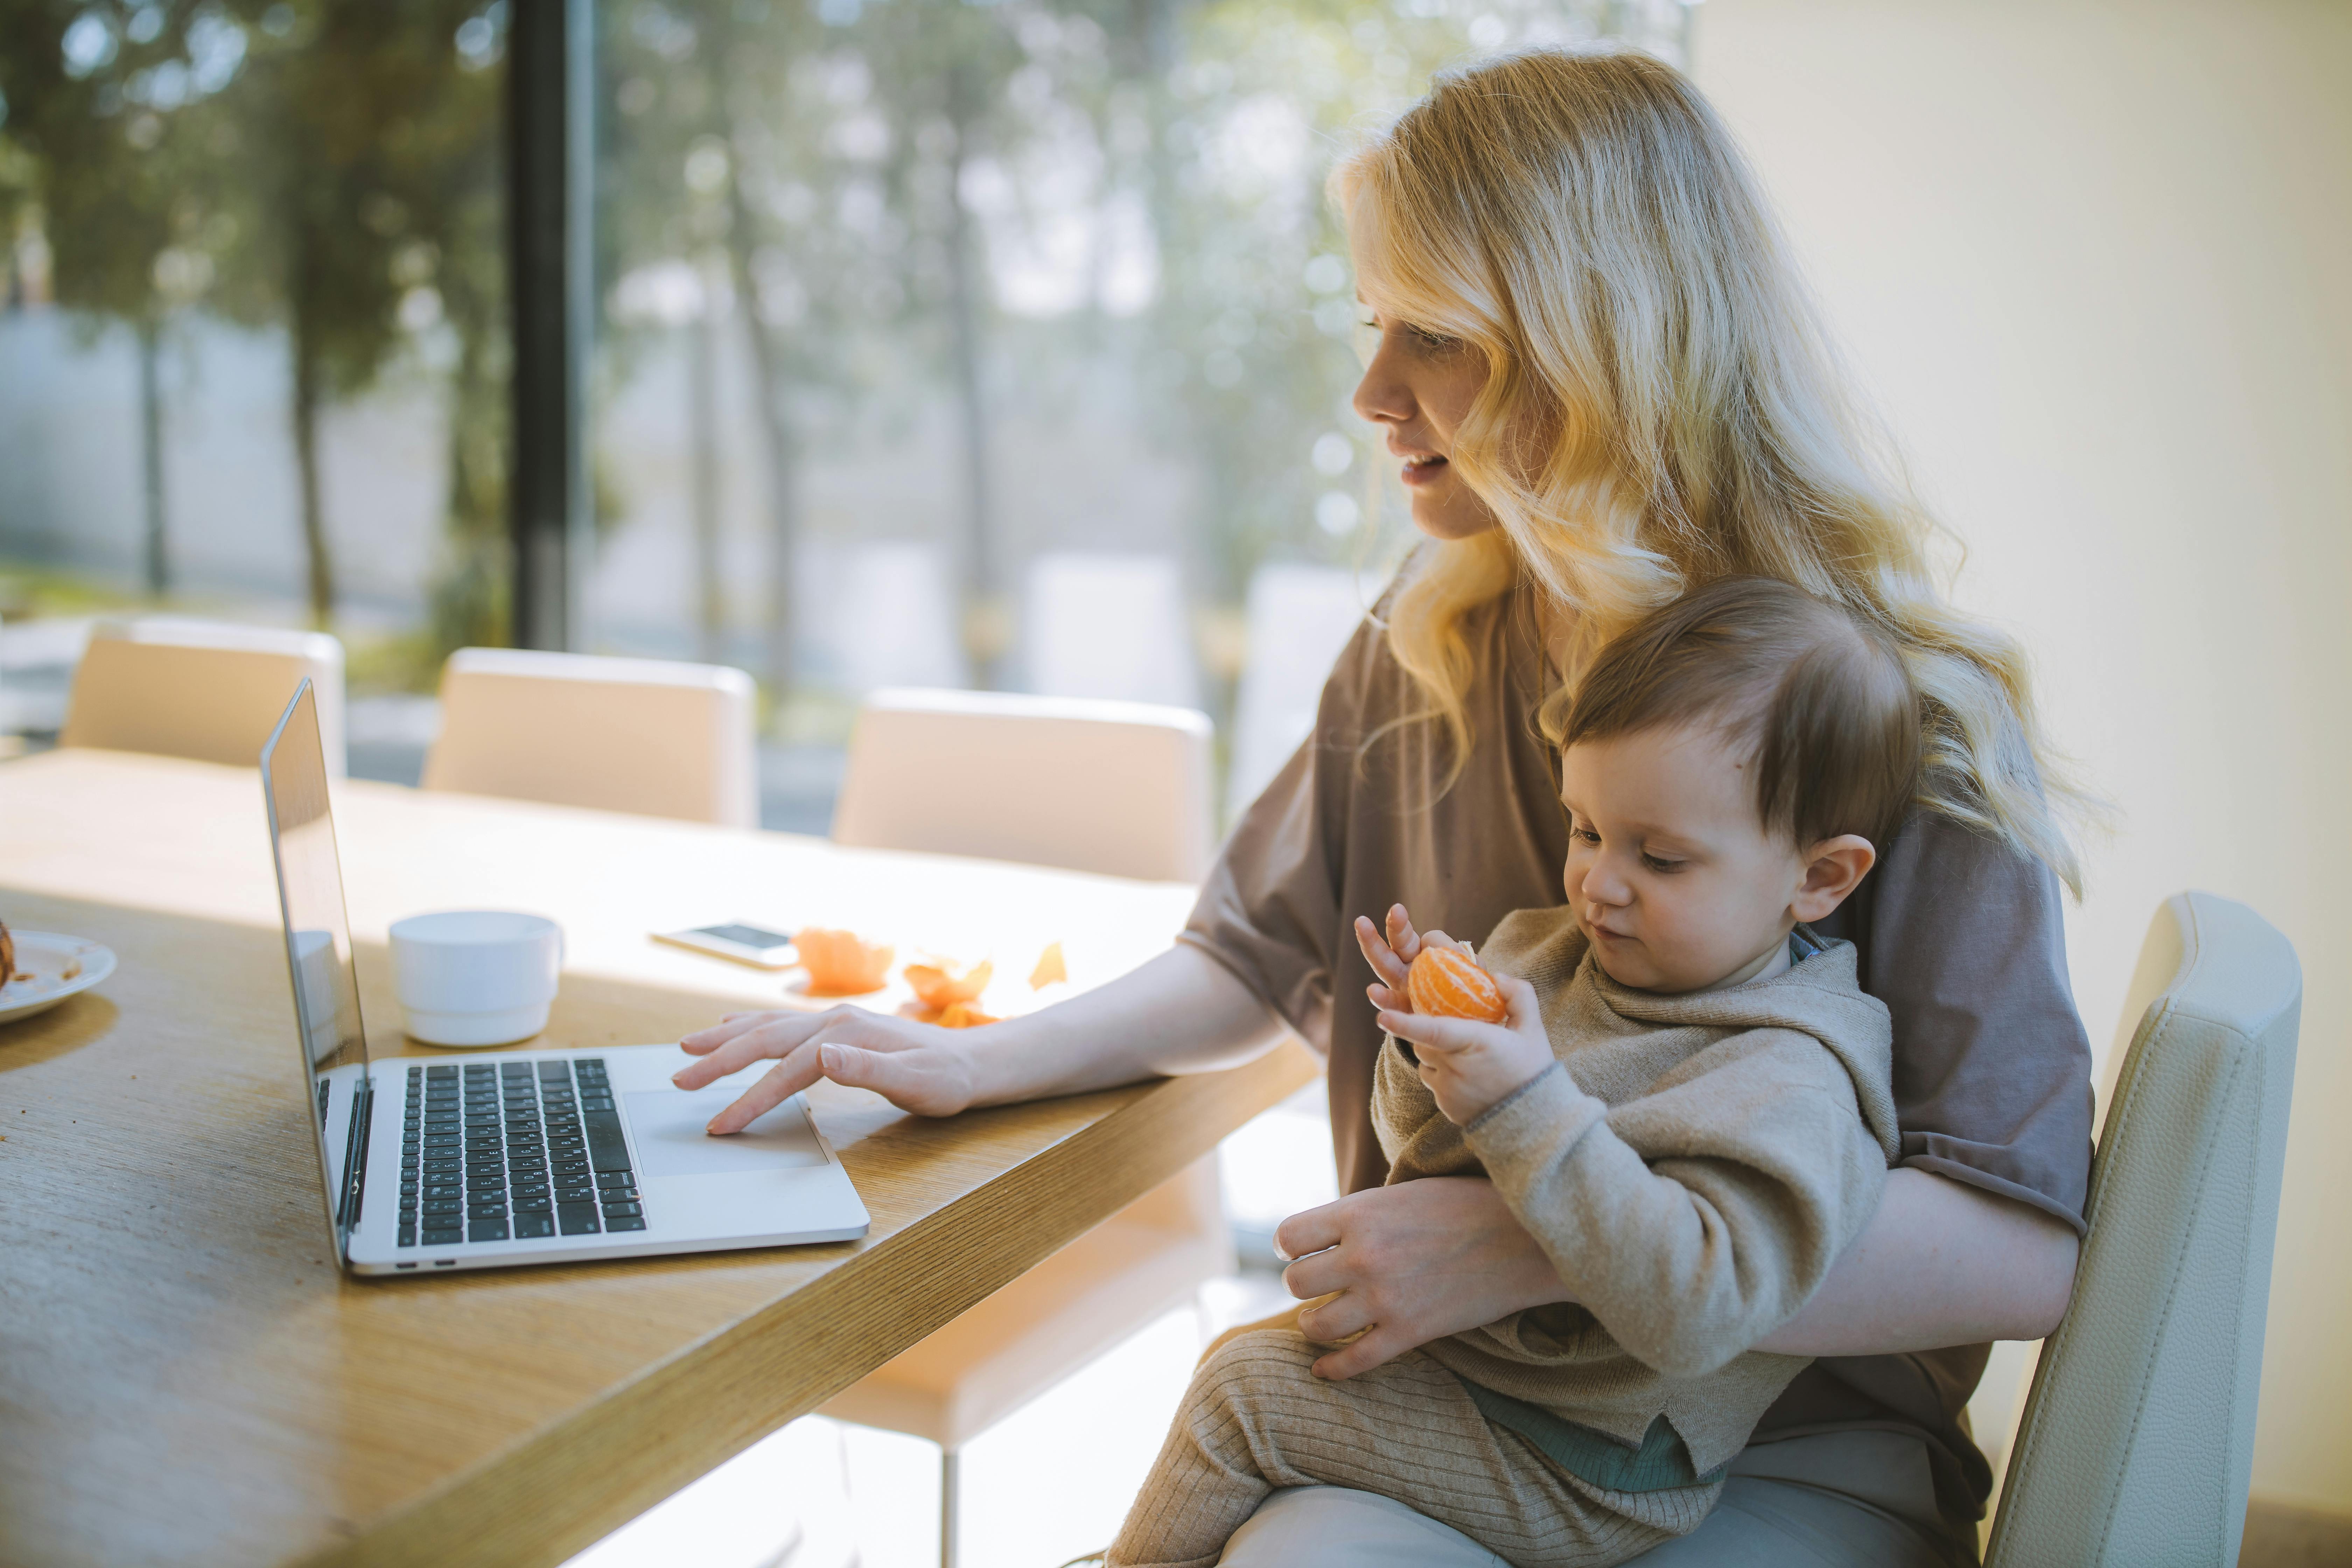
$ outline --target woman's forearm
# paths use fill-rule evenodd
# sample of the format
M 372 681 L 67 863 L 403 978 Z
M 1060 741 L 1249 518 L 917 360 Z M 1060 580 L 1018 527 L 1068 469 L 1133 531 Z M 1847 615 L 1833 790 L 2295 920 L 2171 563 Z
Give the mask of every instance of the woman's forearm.
M 1873 1218 L 1799 1314 L 1756 1347 L 1784 1354 L 1818 1356 L 1889 1353 L 1999 1340 L 2030 1341 L 2044 1337 L 2056 1326 L 2070 1299 L 2080 1243 L 2072 1228 L 2052 1215 L 1933 1173 L 1901 1168 L 1889 1173 L 1884 1195 Z
M 971 1034 L 965 1046 L 976 1105 L 998 1104 L 1097 1089 L 1151 1077 L 1214 1070 L 1249 1060 L 1279 1042 L 1285 1030 L 1282 1021 L 1225 967 L 1191 945 L 1179 944 L 1128 974 L 1049 1008 Z

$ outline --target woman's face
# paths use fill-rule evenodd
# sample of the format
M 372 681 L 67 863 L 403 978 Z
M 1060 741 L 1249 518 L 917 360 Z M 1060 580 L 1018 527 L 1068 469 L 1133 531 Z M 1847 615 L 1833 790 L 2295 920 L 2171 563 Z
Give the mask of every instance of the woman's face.
M 1423 531 L 1441 540 L 1464 540 L 1497 526 L 1493 511 L 1459 477 L 1450 460 L 1455 434 L 1489 374 L 1484 355 L 1465 342 L 1431 333 L 1366 305 L 1363 317 L 1377 336 L 1375 347 L 1352 402 L 1358 415 L 1383 428 L 1388 452 L 1402 461 L 1402 478 L 1411 498 L 1412 521 Z

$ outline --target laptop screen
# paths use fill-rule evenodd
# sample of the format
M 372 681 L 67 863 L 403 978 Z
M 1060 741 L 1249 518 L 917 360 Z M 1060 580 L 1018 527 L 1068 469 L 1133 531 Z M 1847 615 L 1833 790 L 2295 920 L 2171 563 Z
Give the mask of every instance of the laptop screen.
M 313 1128 L 318 1134 L 323 1195 L 339 1257 L 348 1257 L 349 1233 L 358 1218 L 367 1128 L 368 1073 L 352 953 L 329 801 L 328 782 L 314 689 L 305 679 L 261 752 L 260 763 L 284 924 L 296 1019 Z

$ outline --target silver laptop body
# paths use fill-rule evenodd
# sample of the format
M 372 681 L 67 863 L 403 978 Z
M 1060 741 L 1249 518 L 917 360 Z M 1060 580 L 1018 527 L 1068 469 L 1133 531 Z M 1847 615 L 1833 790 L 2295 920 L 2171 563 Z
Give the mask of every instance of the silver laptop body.
M 305 679 L 262 751 L 260 763 L 283 915 L 304 1085 L 315 1117 L 324 1209 L 343 1268 L 358 1275 L 385 1275 L 856 1239 L 868 1231 L 868 1214 L 798 1094 L 732 1138 L 710 1138 L 701 1131 L 708 1119 L 757 1078 L 758 1067 L 690 1094 L 672 1087 L 669 1076 L 689 1059 L 675 1043 L 604 1049 L 462 1051 L 370 1062 L 365 1044 L 314 694 Z

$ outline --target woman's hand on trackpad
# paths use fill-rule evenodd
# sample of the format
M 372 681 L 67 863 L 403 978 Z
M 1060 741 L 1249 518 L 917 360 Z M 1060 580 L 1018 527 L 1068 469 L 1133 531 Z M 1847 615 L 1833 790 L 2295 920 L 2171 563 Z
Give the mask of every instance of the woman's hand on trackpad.
M 678 1089 L 696 1089 L 765 1058 L 780 1064 L 709 1121 L 711 1134 L 733 1133 L 820 1079 L 877 1091 L 901 1110 L 937 1118 L 957 1114 L 972 1101 L 971 1076 L 955 1031 L 842 1005 L 818 1014 L 771 1011 L 729 1015 L 720 1024 L 682 1039 L 682 1049 L 699 1058 L 672 1077 Z

